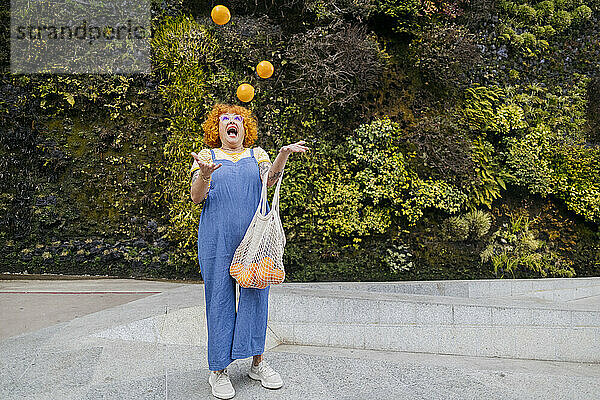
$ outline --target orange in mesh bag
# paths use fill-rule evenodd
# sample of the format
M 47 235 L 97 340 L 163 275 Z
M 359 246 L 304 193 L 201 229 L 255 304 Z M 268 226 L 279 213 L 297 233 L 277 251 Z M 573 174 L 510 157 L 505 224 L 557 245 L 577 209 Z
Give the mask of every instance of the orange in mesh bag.
M 272 284 L 279 284 L 283 282 L 285 277 L 283 262 L 283 254 L 286 241 L 285 235 L 279 215 L 279 192 L 283 176 L 282 172 L 277 184 L 270 211 L 265 215 L 267 208 L 267 195 L 266 176 L 263 183 L 260 202 L 253 218 L 243 238 L 234 255 L 230 268 L 230 275 L 235 278 L 241 287 L 263 289 Z
M 257 273 L 257 278 L 258 282 L 262 282 L 268 285 L 271 284 L 277 284 L 282 283 L 285 277 L 285 270 L 275 267 L 275 263 L 271 258 L 267 256 L 259 262 L 259 265 Z

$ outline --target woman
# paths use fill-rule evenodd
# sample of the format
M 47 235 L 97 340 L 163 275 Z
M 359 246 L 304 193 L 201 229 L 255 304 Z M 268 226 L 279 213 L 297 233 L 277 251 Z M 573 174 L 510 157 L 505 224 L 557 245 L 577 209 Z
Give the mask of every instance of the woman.
M 227 366 L 236 359 L 253 356 L 253 362 L 248 375 L 253 379 L 260 380 L 264 387 L 276 389 L 283 385 L 281 378 L 263 359 L 267 324 L 269 287 L 261 289 L 239 287 L 239 301 L 236 313 L 236 281 L 229 275 L 229 268 L 235 251 L 242 239 L 252 219 L 260 201 L 263 180 L 267 178 L 267 187 L 276 184 L 291 153 L 309 151 L 302 141 L 282 147 L 272 165 L 267 153 L 259 147 L 251 148 L 257 137 L 257 122 L 249 110 L 241 106 L 216 104 L 211 111 L 202 126 L 205 133 L 204 141 L 209 148 L 197 153 L 190 153 L 194 159 L 192 169 L 191 199 L 196 203 L 203 203 L 198 230 L 198 254 L 201 273 L 204 281 L 208 332 L 208 360 L 210 372 L 209 381 L 214 396 L 223 399 L 233 398 L 235 392 L 228 375 Z

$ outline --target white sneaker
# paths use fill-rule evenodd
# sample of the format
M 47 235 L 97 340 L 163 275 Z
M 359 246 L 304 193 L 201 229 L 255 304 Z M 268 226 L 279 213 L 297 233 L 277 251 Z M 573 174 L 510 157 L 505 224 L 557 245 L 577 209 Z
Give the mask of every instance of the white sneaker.
M 282 387 L 283 383 L 280 374 L 276 372 L 263 360 L 256 367 L 253 362 L 249 372 L 249 377 L 255 380 L 260 380 L 262 385 L 263 386 L 270 389 L 277 389 Z
M 222 372 L 214 371 L 210 371 L 209 380 L 209 384 L 211 385 L 212 391 L 212 395 L 220 399 L 232 399 L 235 395 L 235 391 L 231 383 L 228 372 L 226 367 Z

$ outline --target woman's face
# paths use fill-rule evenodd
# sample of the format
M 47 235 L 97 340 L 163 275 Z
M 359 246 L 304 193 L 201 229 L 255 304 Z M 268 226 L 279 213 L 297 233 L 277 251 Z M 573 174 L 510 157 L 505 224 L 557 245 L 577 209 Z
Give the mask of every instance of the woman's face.
M 219 134 L 222 144 L 228 147 L 236 148 L 242 145 L 245 134 L 243 122 L 243 117 L 238 114 L 232 113 L 224 113 L 219 116 Z

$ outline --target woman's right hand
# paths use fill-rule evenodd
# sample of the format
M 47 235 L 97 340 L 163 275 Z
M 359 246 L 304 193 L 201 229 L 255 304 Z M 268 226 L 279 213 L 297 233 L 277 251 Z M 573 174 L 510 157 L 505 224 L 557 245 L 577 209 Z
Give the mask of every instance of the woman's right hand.
M 205 179 L 211 178 L 210 177 L 214 171 L 222 166 L 221 162 L 217 165 L 213 164 L 208 164 L 203 162 L 196 153 L 192 152 L 191 153 L 192 157 L 195 159 L 198 164 L 200 168 L 201 173 Z

